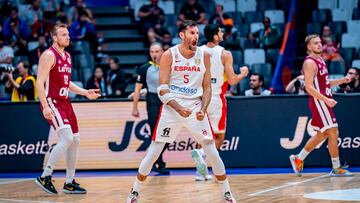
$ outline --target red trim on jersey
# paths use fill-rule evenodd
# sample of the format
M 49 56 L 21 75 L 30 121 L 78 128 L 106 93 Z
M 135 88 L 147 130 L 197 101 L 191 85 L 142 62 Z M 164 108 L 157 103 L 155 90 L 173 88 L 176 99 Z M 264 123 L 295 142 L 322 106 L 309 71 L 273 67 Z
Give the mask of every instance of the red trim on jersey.
M 160 108 L 160 109 L 157 121 L 152 135 L 152 141 L 155 141 L 157 128 L 158 128 L 158 124 L 160 120 L 164 104 L 162 104 Z
M 228 88 L 228 83 L 226 82 L 225 81 L 222 87 L 222 94 L 221 92 L 220 96 L 222 103 L 222 111 L 220 119 L 218 124 L 218 128 L 220 131 L 225 130 L 226 124 L 226 113 L 227 109 L 226 102 L 225 94 Z
M 209 116 L 207 112 L 206 113 L 210 127 L 212 133 L 213 139 L 216 139 L 216 136 L 213 130 L 209 117 Z

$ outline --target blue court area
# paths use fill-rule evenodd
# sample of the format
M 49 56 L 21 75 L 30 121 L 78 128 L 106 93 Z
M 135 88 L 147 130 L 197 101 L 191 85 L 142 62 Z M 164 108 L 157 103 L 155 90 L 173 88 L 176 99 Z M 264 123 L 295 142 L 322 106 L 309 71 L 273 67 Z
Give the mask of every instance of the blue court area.
M 232 168 L 227 170 L 227 175 L 254 175 L 259 174 L 257 175 L 266 174 L 289 174 L 293 173 L 292 168 Z M 76 174 L 77 177 L 97 177 L 118 176 L 134 176 L 137 174 L 137 170 L 101 170 L 99 171 L 77 171 Z M 40 175 L 42 172 L 24 172 L 20 173 L 1 173 L 0 178 L 34 178 Z M 195 169 L 170 169 L 170 176 L 182 176 L 186 175 L 193 176 L 195 173 Z M 305 168 L 303 173 L 326 173 L 330 172 L 331 168 Z M 65 177 L 65 171 L 59 171 L 54 173 L 53 177 Z M 348 169 L 352 172 L 360 172 L 360 167 L 351 167 Z M 151 172 L 150 176 L 157 176 L 157 173 Z

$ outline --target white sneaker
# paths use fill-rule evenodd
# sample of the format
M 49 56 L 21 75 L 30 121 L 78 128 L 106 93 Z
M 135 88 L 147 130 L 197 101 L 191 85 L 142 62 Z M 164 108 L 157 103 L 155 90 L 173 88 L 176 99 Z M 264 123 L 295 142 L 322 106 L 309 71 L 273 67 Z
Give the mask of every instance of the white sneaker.
M 191 153 L 193 161 L 194 160 L 196 164 L 197 173 L 198 172 L 201 176 L 206 177 L 208 175 L 208 171 L 207 166 L 201 154 L 198 149 L 193 149 Z
M 232 196 L 231 192 L 227 191 L 229 192 L 226 192 L 224 195 L 224 199 L 225 201 L 223 202 L 228 203 L 236 203 L 236 201 L 234 197 Z
M 204 176 L 200 175 L 198 171 L 197 172 L 196 170 L 195 181 L 203 181 L 212 180 L 212 176 L 210 175 L 208 175 Z
M 130 194 L 128 195 L 126 203 L 137 203 L 139 198 L 139 193 L 136 191 L 131 190 Z

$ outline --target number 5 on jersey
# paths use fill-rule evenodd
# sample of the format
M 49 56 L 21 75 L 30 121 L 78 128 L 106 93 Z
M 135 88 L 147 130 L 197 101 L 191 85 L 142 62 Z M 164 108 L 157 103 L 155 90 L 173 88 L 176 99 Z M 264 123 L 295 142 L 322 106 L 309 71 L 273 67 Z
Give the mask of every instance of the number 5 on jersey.
M 189 83 L 189 76 L 190 75 L 186 74 L 184 76 L 184 83 Z

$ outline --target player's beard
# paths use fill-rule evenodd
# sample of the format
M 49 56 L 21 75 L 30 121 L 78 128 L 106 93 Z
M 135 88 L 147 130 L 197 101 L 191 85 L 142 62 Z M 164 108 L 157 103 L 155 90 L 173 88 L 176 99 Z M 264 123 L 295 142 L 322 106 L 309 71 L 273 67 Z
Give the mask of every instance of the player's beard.
M 313 50 L 313 54 L 314 53 L 318 55 L 322 54 L 322 51 L 318 51 L 320 52 Z

